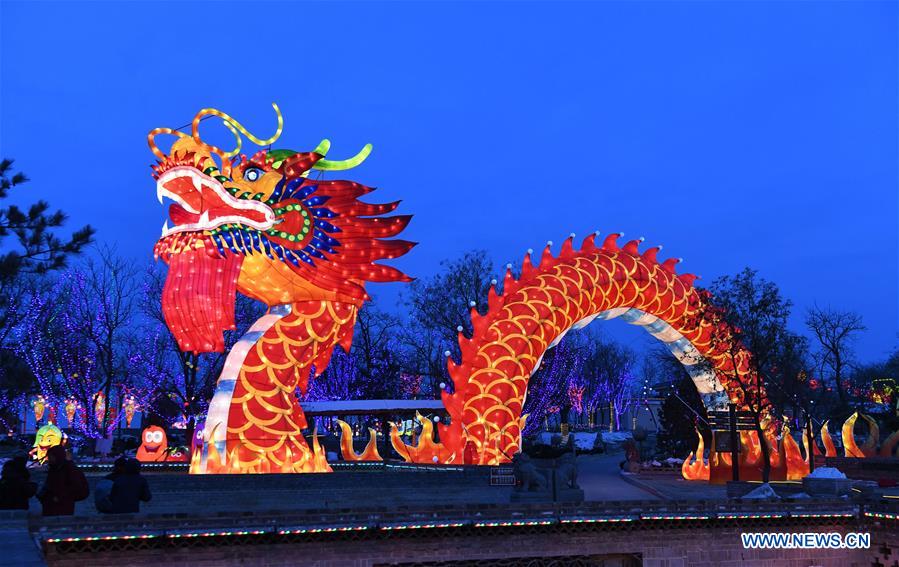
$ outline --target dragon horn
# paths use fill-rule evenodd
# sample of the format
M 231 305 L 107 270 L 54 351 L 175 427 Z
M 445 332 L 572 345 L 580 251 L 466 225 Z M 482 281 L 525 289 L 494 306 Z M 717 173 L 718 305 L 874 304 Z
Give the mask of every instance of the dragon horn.
M 326 156 L 331 144 L 329 139 L 323 139 L 313 151 L 313 152 L 318 154 L 322 156 Z
M 369 155 L 372 149 L 372 144 L 368 143 L 356 155 L 348 159 L 335 161 L 324 159 L 319 160 L 313 167 L 313 169 L 328 171 L 339 171 L 351 169 L 361 164 Z M 330 143 L 327 144 L 329 148 Z

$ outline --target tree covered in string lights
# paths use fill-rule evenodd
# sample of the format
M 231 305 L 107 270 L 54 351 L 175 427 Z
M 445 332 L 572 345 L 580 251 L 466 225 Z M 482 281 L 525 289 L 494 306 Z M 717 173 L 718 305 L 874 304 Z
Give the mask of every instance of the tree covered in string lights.
M 69 258 L 81 252 L 92 240 L 94 230 L 89 225 L 77 230 L 68 238 L 61 238 L 55 232 L 65 224 L 66 216 L 62 211 L 51 212 L 47 202 L 40 200 L 24 209 L 14 204 L 0 207 L 0 421 L 10 430 L 15 428 L 23 415 L 22 406 L 27 403 L 27 395 L 34 381 L 27 364 L 18 357 L 15 332 L 29 315 L 28 307 L 34 295 L 45 291 L 50 284 L 47 275 L 65 267 Z M 14 171 L 12 159 L 3 159 L 0 163 L 0 200 L 6 199 L 14 189 L 20 189 L 29 179 L 24 173 Z
M 562 414 L 561 419 L 565 420 L 572 404 L 569 394 L 570 385 L 575 384 L 583 363 L 581 349 L 571 341 L 564 340 L 555 347 L 546 352 L 537 370 L 529 381 L 527 398 L 522 413 L 528 415 L 523 432 L 525 436 L 534 434 L 544 428 L 548 415 L 557 407 Z

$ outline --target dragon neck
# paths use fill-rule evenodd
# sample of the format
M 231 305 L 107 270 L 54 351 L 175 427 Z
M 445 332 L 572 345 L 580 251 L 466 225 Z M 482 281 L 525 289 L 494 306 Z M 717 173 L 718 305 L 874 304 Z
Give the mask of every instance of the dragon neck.
M 264 461 L 275 466 L 282 466 L 287 461 L 304 469 L 312 464 L 312 456 L 301 432 L 307 426 L 305 417 L 296 399 L 296 391 L 305 392 L 310 373 L 318 374 L 326 368 L 335 347 L 339 344 L 348 349 L 358 308 L 355 304 L 327 301 L 304 301 L 271 307 L 232 348 L 218 381 L 205 426 L 205 437 L 213 443 L 218 454 L 224 453 L 232 466 L 246 468 L 257 466 Z

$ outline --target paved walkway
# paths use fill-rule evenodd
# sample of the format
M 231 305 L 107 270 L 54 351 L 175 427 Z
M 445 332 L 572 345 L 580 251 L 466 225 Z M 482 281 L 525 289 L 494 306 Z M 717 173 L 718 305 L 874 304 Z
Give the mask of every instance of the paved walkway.
M 658 500 L 655 495 L 629 483 L 621 478 L 619 464 L 624 458 L 624 453 L 612 453 L 614 454 L 584 455 L 578 457 L 578 482 L 585 493 L 585 500 L 590 501 L 600 501 L 607 500 L 611 501 L 632 500 Z

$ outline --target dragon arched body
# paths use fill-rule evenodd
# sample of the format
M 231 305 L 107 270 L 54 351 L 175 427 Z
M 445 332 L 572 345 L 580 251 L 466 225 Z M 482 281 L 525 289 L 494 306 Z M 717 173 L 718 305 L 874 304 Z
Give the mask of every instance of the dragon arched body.
M 204 109 L 194 118 L 191 136 L 163 128 L 150 133 L 150 146 L 161 162 L 155 167 L 158 197 L 175 200 L 168 213 L 175 226 L 165 226 L 155 251 L 170 267 L 163 294 L 163 312 L 182 350 L 200 352 L 224 349 L 222 330 L 234 328 L 234 302 L 236 291 L 269 305 L 269 310 L 232 349 L 219 379 L 205 424 L 205 451 L 191 469 L 195 472 L 301 472 L 330 470 L 313 437 L 312 449 L 302 434 L 307 422 L 296 400 L 297 391 L 304 392 L 309 377 L 323 372 L 336 345 L 349 349 L 355 317 L 365 298 L 364 282 L 409 280 L 398 270 L 374 262 L 404 255 L 414 243 L 387 239 L 404 230 L 410 216 L 382 217 L 399 203 L 375 205 L 357 200 L 371 190 L 354 182 L 307 179 L 310 169 L 335 170 L 352 168 L 368 156 L 369 145 L 357 157 L 341 162 L 326 161 L 327 140 L 311 153 L 264 149 L 250 158 L 203 143 L 197 130 L 202 117 L 220 116 L 241 145 L 239 132 L 261 146 L 272 143 L 281 130 L 270 140 L 257 140 L 232 118 L 214 109 Z M 748 372 L 749 353 L 733 345 L 725 327 L 702 315 L 707 298 L 692 287 L 693 276 L 675 274 L 676 260 L 656 261 L 657 247 L 640 252 L 636 240 L 619 247 L 614 234 L 598 246 L 591 235 L 577 251 L 569 237 L 557 258 L 546 247 L 538 267 L 526 255 L 520 279 L 507 272 L 501 294 L 491 288 L 486 314 L 472 309 L 473 336 L 460 336 L 461 361 L 448 361 L 454 388 L 442 396 L 451 422 L 439 425 L 440 442 L 433 442 L 429 422 L 416 448 L 405 447 L 397 434 L 392 439 L 400 454 L 409 461 L 490 464 L 506 462 L 519 450 L 527 383 L 545 353 L 570 330 L 596 319 L 619 317 L 642 326 L 669 346 L 690 371 L 708 407 L 717 407 L 732 401 L 745 406 L 740 387 L 726 381 L 736 364 L 742 376 Z M 153 139 L 160 132 L 179 136 L 168 155 L 157 149 Z
M 668 346 L 687 368 L 708 408 L 722 408 L 732 401 L 743 407 L 747 404 L 739 384 L 727 380 L 736 364 L 743 380 L 749 379 L 749 352 L 740 347 L 728 348 L 733 342 L 726 328 L 709 321 L 704 297 L 692 286 L 695 276 L 675 274 L 676 259 L 659 262 L 656 257 L 660 246 L 639 252 L 640 240 L 630 241 L 620 249 L 617 242 L 620 234 L 612 234 L 599 246 L 591 234 L 577 251 L 573 246 L 573 236 L 565 241 L 559 255 L 555 258 L 547 245 L 537 267 L 525 256 L 520 279 L 515 280 L 509 268 L 499 295 L 494 284 L 489 291 L 487 311 L 484 315 L 472 308 L 473 335 L 469 338 L 460 335 L 461 362 L 449 361 L 449 373 L 453 379 L 454 393 L 443 392 L 443 402 L 451 418 L 449 425 L 439 425 L 441 442 L 453 453 L 455 462 L 463 462 L 466 444 L 473 444 L 475 464 L 494 464 L 508 461 L 519 449 L 524 418 L 522 414 L 529 378 L 538 367 L 545 352 L 554 345 L 571 329 L 582 327 L 594 320 L 620 317 L 642 327 Z

